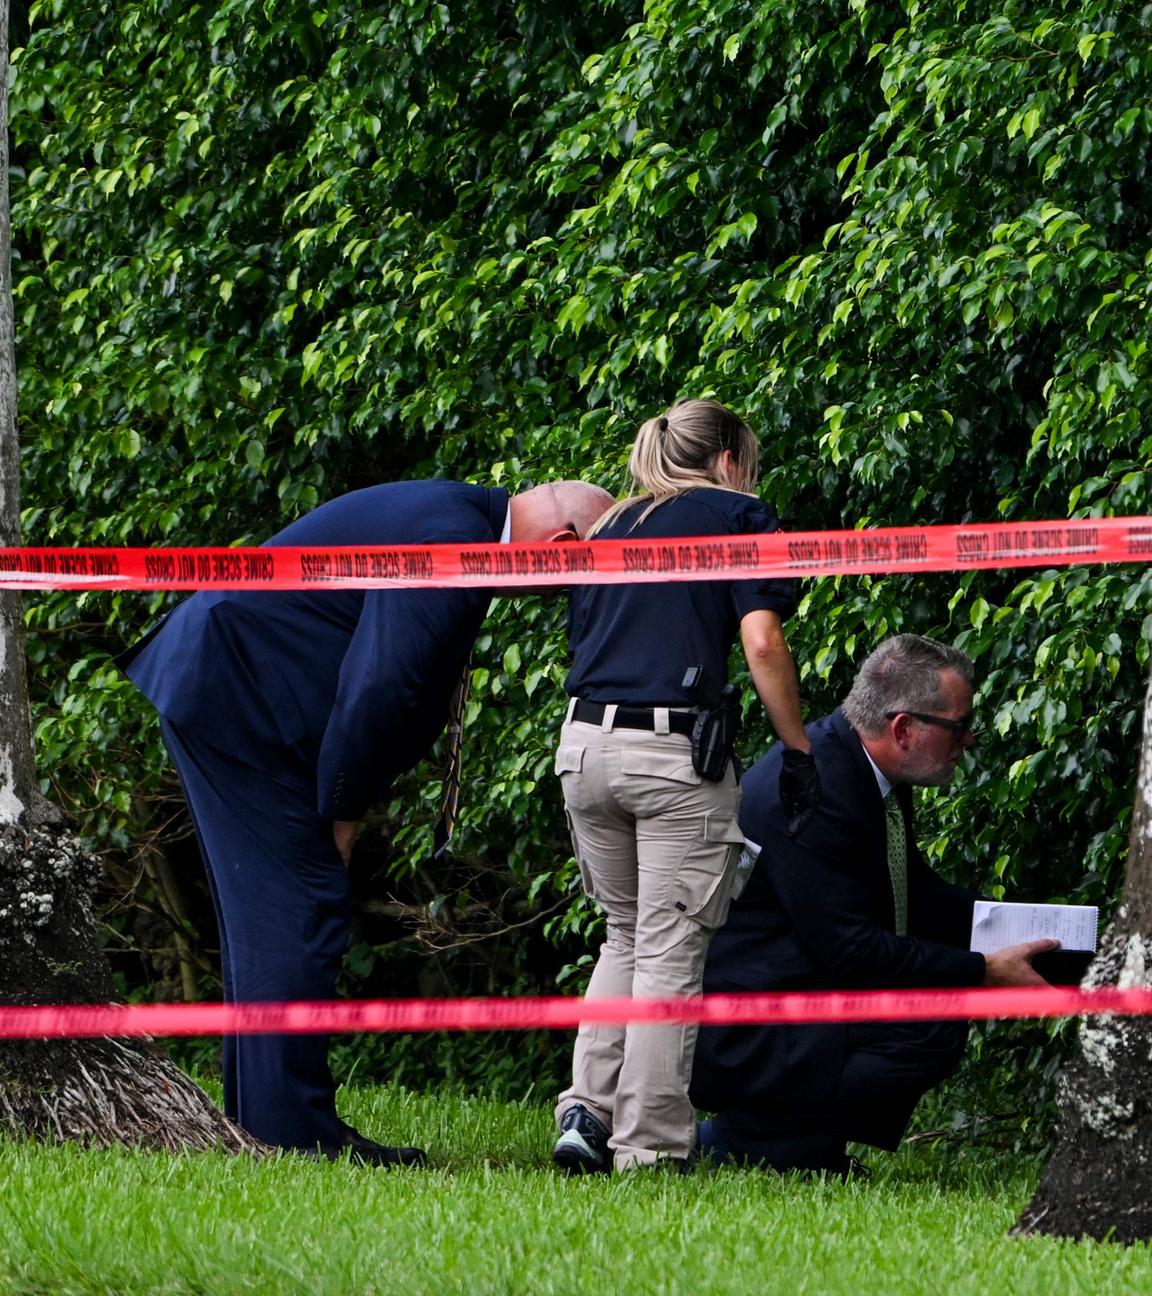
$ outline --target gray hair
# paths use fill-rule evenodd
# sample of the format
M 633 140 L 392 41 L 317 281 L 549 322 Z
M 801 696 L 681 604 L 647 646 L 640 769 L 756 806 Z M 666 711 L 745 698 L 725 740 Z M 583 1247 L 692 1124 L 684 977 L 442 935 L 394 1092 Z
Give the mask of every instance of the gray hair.
M 901 634 L 884 641 L 863 663 L 848 695 L 842 705 L 845 716 L 858 732 L 872 737 L 884 729 L 890 712 L 934 712 L 946 705 L 939 674 L 946 670 L 958 673 L 971 687 L 974 679 L 974 666 L 967 653 L 941 642 L 915 634 Z
M 751 494 L 759 475 L 759 443 L 754 433 L 735 413 L 714 400 L 684 399 L 658 417 L 647 420 L 639 429 L 628 464 L 636 493 L 615 505 L 597 524 L 598 530 L 637 503 L 647 503 L 636 524 L 663 502 L 693 487 L 711 487 Z M 716 479 L 715 460 L 724 450 L 731 450 L 741 480 L 735 487 Z

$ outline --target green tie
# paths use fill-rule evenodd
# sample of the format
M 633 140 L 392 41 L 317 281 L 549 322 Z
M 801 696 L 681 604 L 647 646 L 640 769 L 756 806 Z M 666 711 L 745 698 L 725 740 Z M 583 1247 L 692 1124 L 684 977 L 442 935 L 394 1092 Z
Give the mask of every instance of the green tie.
M 892 884 L 895 933 L 900 936 L 907 934 L 907 850 L 903 814 L 893 790 L 885 800 L 888 865 Z

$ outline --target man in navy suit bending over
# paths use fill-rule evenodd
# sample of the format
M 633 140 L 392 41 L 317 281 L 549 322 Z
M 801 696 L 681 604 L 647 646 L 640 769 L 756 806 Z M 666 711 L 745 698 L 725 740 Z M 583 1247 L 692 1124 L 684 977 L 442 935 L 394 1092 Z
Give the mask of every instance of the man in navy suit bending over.
M 182 603 L 118 662 L 160 713 L 164 740 L 180 776 L 206 864 L 220 927 L 225 998 L 235 1002 L 332 999 L 349 932 L 348 862 L 358 820 L 399 775 L 425 756 L 448 719 L 449 705 L 493 593 L 484 588 L 198 592 Z M 613 500 L 605 490 L 579 482 L 547 483 L 512 497 L 504 490 L 442 481 L 387 483 L 333 499 L 278 533 L 267 544 L 290 546 L 570 541 L 580 538 Z M 375 1144 L 338 1119 L 326 1037 L 249 1035 L 224 1039 L 225 1113 L 258 1138 L 276 1146 L 383 1165 L 422 1163 L 421 1150 Z
M 974 893 L 944 881 L 922 859 L 912 831 L 912 787 L 946 785 L 972 742 L 973 665 L 964 652 L 918 635 L 900 635 L 886 641 L 865 661 L 842 708 L 807 727 L 825 792 L 809 822 L 789 823 L 778 798 L 780 744 L 760 759 L 742 779 L 741 830 L 763 849 L 745 889 L 709 948 L 704 986 L 708 992 L 1031 985 L 1046 984 L 1030 962 L 1057 942 L 1036 940 L 985 956 L 969 950 Z M 714 1157 L 788 1169 L 848 1171 L 845 1144 L 851 1140 L 894 1150 L 921 1095 L 953 1072 L 963 1052 L 968 1024 L 948 1021 L 797 1026 L 706 1027 L 699 1034 L 691 1094 L 696 1105 L 716 1113 L 699 1127 L 699 1150 Z

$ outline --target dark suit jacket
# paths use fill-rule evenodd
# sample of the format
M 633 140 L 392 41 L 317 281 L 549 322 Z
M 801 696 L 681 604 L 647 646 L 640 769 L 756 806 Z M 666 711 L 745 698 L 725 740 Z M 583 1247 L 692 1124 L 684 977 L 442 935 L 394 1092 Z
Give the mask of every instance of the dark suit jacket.
M 281 760 L 309 760 L 317 770 L 316 809 L 324 818 L 355 819 L 384 794 L 393 779 L 424 756 L 446 722 L 449 703 L 491 599 L 490 589 L 408 589 L 344 590 L 328 588 L 316 591 L 201 591 L 182 603 L 117 662 L 168 720 L 245 761 L 273 773 Z M 509 508 L 507 491 L 441 481 L 387 483 L 333 499 L 282 530 L 267 545 L 431 544 L 489 542 L 499 538 Z
M 908 786 L 895 789 L 905 816 L 908 863 L 908 936 L 895 935 L 884 807 L 875 775 L 859 739 L 840 710 L 808 727 L 823 786 L 822 804 L 796 839 L 789 838 L 778 792 L 781 746 L 773 747 L 743 778 L 740 823 L 745 836 L 761 845 L 762 853 L 742 896 L 733 903 L 727 923 L 714 937 L 706 963 L 705 991 L 724 992 L 978 985 L 984 978 L 984 958 L 968 950 L 974 894 L 944 881 L 926 865 L 909 830 L 912 800 Z M 847 1027 L 709 1027 L 700 1032 L 691 1094 L 698 1106 L 717 1110 L 791 1096 L 817 1100 L 835 1088 L 847 1041 Z

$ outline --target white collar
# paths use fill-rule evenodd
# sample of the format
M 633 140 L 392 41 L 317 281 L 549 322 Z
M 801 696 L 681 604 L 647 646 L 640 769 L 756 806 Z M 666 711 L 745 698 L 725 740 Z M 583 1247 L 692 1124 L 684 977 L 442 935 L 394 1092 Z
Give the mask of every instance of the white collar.
M 506 544 L 510 542 L 511 536 L 512 513 L 511 506 L 511 499 L 509 501 L 499 543 Z
M 861 742 L 862 748 L 874 772 L 881 794 L 882 799 L 887 799 L 893 787 L 892 783 L 880 769 L 872 758 L 866 746 Z

